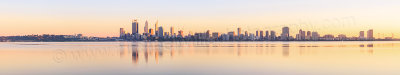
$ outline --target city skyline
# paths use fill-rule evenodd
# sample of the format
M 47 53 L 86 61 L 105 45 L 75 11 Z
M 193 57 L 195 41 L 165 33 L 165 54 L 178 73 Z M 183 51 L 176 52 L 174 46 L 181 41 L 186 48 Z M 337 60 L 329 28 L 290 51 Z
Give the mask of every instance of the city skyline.
M 156 20 L 160 20 L 159 26 L 163 26 L 165 28 L 173 26 L 177 30 L 183 30 L 185 34 L 192 32 L 203 32 L 207 30 L 226 33 L 226 32 L 235 31 L 237 27 L 241 27 L 243 31 L 254 32 L 257 30 L 274 30 L 278 31 L 282 27 L 287 26 L 291 28 L 290 31 L 291 36 L 295 36 L 295 33 L 300 29 L 315 31 L 325 34 L 331 33 L 334 35 L 341 33 L 350 36 L 357 36 L 359 31 L 363 31 L 374 28 L 375 32 L 374 38 L 382 35 L 389 36 L 393 34 L 398 37 L 400 31 L 395 29 L 400 27 L 398 20 L 400 16 L 395 14 L 399 13 L 397 1 L 372 1 L 354 0 L 343 3 L 337 0 L 319 1 L 314 0 L 296 1 L 252 1 L 224 0 L 184 1 L 166 1 L 154 0 L 140 1 L 136 0 L 130 1 L 115 1 L 111 2 L 105 1 L 76 1 L 72 0 L 66 1 L 22 1 L 4 0 L 0 2 L 6 12 L 0 12 L 0 23 L 3 27 L 0 28 L 0 36 L 26 35 L 37 34 L 63 34 L 67 35 L 78 34 L 84 34 L 90 36 L 108 37 L 106 36 L 117 37 L 119 32 L 114 29 L 123 28 L 127 31 L 132 31 L 130 27 L 130 19 L 137 18 L 139 23 L 139 32 L 143 32 L 144 23 L 147 19 L 149 22 L 149 28 L 157 29 L 153 26 Z M 68 5 L 76 5 L 69 8 Z M 141 6 L 147 6 L 147 8 L 141 8 Z M 128 3 L 139 3 L 134 5 Z M 163 30 L 168 32 L 168 29 Z

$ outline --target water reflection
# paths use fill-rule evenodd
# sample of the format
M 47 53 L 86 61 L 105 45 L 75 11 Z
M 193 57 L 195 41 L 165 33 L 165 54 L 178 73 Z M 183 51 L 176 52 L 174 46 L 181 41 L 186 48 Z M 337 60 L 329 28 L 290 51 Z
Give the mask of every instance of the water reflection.
M 0 75 L 2 71 L 13 71 L 6 69 L 13 68 L 17 71 L 21 68 L 29 68 L 33 65 L 44 66 L 51 66 L 49 69 L 60 68 L 64 70 L 65 67 L 59 67 L 66 65 L 75 69 L 82 67 L 86 68 L 91 67 L 99 68 L 106 72 L 114 71 L 109 69 L 119 69 L 115 72 L 122 72 L 127 70 L 140 73 L 151 71 L 162 72 L 174 70 L 181 71 L 195 72 L 199 71 L 214 72 L 214 70 L 224 70 L 225 73 L 243 71 L 247 71 L 246 74 L 252 71 L 263 72 L 266 70 L 278 70 L 276 72 L 284 71 L 288 68 L 292 68 L 302 72 L 308 72 L 322 69 L 312 66 L 317 65 L 324 68 L 329 68 L 338 71 L 342 69 L 350 68 L 365 69 L 362 67 L 369 66 L 382 69 L 382 65 L 386 65 L 384 69 L 389 69 L 393 70 L 397 69 L 400 65 L 396 65 L 399 61 L 394 61 L 399 57 L 400 42 L 113 42 L 75 43 L 12 43 L 0 45 L 0 60 L 4 62 L 0 66 L 6 66 L 0 69 Z M 304 65 L 311 68 L 304 68 Z M 295 64 L 289 62 L 297 62 Z M 196 71 L 191 70 L 196 68 Z M 296 66 L 294 67 L 287 67 L 289 66 Z M 246 70 L 243 69 L 252 69 Z
M 54 55 L 53 60 L 57 63 L 69 62 L 92 61 L 96 61 L 102 58 L 114 58 L 114 56 L 119 56 L 118 59 L 124 60 L 128 57 L 131 58 L 131 63 L 136 64 L 145 63 L 147 64 L 151 62 L 159 65 L 161 59 L 164 59 L 163 57 L 170 57 L 165 60 L 172 60 L 169 58 L 180 57 L 189 57 L 192 55 L 206 55 L 210 56 L 219 55 L 225 55 L 230 54 L 238 56 L 250 56 L 254 55 L 265 56 L 273 56 L 277 55 L 274 51 L 279 50 L 281 51 L 280 56 L 286 58 L 286 57 L 295 56 L 295 57 L 302 56 L 315 55 L 321 52 L 327 52 L 321 50 L 347 50 L 351 51 L 351 48 L 358 47 L 361 49 L 360 53 L 366 53 L 370 55 L 374 54 L 374 50 L 377 46 L 378 48 L 385 47 L 383 48 L 392 47 L 398 47 L 400 44 L 396 43 L 389 43 L 391 44 L 383 43 L 362 43 L 348 44 L 344 43 L 340 44 L 333 44 L 329 43 L 325 44 L 307 43 L 249 43 L 228 43 L 224 42 L 218 43 L 204 43 L 188 42 L 124 42 L 119 44 L 117 48 L 111 44 L 110 46 L 94 46 L 86 45 L 82 46 L 70 45 L 65 44 L 59 47 L 66 47 L 66 48 L 54 50 Z M 55 45 L 49 44 L 50 47 Z M 176 54 L 177 51 L 180 54 Z

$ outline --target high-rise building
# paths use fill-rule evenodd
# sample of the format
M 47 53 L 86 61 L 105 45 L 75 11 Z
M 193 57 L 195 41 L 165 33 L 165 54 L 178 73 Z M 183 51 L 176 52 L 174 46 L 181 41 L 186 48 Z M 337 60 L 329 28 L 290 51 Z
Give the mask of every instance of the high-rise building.
M 158 37 L 163 37 L 163 32 L 164 34 L 163 30 L 163 27 L 161 26 L 159 27 L 158 28 Z
M 312 38 L 310 39 L 315 40 L 319 40 L 320 34 L 319 36 L 318 32 L 312 32 Z
M 365 37 L 364 36 L 365 31 L 364 33 L 364 31 L 360 31 L 359 36 L 359 40 L 364 40 Z
M 149 31 L 150 35 L 154 35 L 155 31 L 154 33 L 154 29 L 150 28 Z
M 260 32 L 259 30 L 260 39 L 264 38 L 263 34 L 264 36 L 262 29 Z
M 269 32 L 271 33 L 270 40 L 276 40 L 276 32 L 274 31 Z
M 256 37 L 260 36 L 259 35 L 258 31 L 256 31 Z
M 132 35 L 137 34 L 140 32 L 138 31 L 139 29 L 138 30 L 139 25 L 137 21 L 137 19 L 134 19 L 132 22 Z
M 154 31 L 158 31 L 158 27 L 157 29 L 158 25 L 158 19 L 155 24 L 155 28 Z
M 149 33 L 148 30 L 149 32 L 148 27 L 148 21 L 146 20 L 144 28 L 144 33 Z
M 181 30 L 179 31 L 178 32 L 178 37 L 183 37 L 184 35 L 183 36 L 183 31 Z
M 205 34 L 205 38 L 207 39 L 211 37 L 210 34 L 210 30 L 207 30 Z
M 213 38 L 216 39 L 220 37 L 220 33 L 218 32 L 213 32 L 212 35 Z
M 374 40 L 373 33 L 373 29 L 371 29 L 367 31 L 367 39 L 370 40 Z
M 307 31 L 307 37 L 311 37 L 312 36 L 311 31 Z
M 155 34 L 156 35 L 158 35 L 158 19 L 155 24 L 155 30 L 154 28 Z M 161 32 L 161 34 L 162 34 L 162 33 Z
M 245 31 L 245 37 L 248 37 L 249 36 L 247 31 Z
M 171 26 L 170 31 L 171 36 L 172 34 L 176 34 L 174 32 L 174 27 Z
M 289 27 L 283 27 L 282 29 L 281 40 L 289 40 L 290 36 L 289 31 Z
M 125 32 L 124 28 L 120 28 L 120 37 L 121 37 L 125 36 Z
M 265 32 L 266 35 L 265 36 L 266 41 L 268 38 L 269 40 L 269 35 L 270 37 L 269 32 L 267 29 Z
M 242 33 L 241 34 L 241 29 L 240 26 L 237 30 L 238 34 L 237 34 L 240 38 L 240 36 Z

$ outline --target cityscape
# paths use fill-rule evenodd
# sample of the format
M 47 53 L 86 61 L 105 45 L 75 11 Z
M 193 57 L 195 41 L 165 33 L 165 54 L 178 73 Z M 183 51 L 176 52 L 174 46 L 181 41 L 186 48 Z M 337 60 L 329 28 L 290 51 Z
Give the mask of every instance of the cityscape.
M 131 34 L 123 28 L 119 28 L 120 37 L 91 37 L 83 36 L 83 34 L 69 35 L 52 35 L 48 34 L 38 35 L 14 36 L 6 36 L 0 37 L 0 42 L 26 42 L 45 41 L 43 42 L 50 41 L 48 42 L 55 41 L 395 41 L 400 39 L 395 39 L 393 35 L 391 37 L 377 38 L 374 37 L 374 30 L 370 29 L 366 31 L 360 31 L 358 36 L 347 36 L 344 34 L 335 35 L 329 34 L 320 34 L 316 31 L 302 30 L 301 28 L 298 32 L 295 36 L 290 36 L 290 32 L 289 27 L 282 27 L 282 30 L 278 30 L 282 33 L 278 34 L 276 30 L 256 30 L 256 32 L 249 32 L 239 27 L 238 26 L 237 31 L 231 31 L 226 33 L 214 32 L 209 31 L 211 30 L 206 30 L 203 32 L 199 32 L 184 34 L 184 30 L 175 31 L 174 27 L 170 27 L 166 28 L 158 25 L 158 21 L 155 21 L 154 28 L 150 28 L 147 20 L 144 24 L 144 30 L 142 34 L 139 33 L 139 28 L 141 28 L 137 19 L 132 19 L 132 29 Z M 166 31 L 165 29 L 169 29 L 171 31 Z

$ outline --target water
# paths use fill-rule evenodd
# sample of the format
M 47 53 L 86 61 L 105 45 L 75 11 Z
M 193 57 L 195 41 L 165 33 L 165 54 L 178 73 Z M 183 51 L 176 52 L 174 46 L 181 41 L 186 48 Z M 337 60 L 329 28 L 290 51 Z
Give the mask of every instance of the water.
M 6 42 L 0 43 L 0 75 L 26 74 L 31 75 L 70 75 L 105 74 L 109 75 L 124 74 L 149 74 L 164 75 L 169 74 L 188 75 L 225 75 L 229 74 L 240 75 L 316 75 L 400 75 L 400 42 L 394 41 L 381 41 L 367 42 L 353 41 L 351 42 Z

